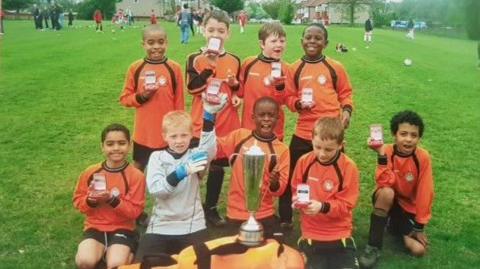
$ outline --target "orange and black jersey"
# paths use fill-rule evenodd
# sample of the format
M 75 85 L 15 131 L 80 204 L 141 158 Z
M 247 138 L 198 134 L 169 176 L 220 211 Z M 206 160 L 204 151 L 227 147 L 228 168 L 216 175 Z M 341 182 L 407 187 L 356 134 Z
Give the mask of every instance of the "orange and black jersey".
M 350 237 L 352 234 L 352 215 L 353 209 L 356 205 L 359 194 L 359 172 L 355 163 L 343 153 L 338 152 L 336 157 L 330 163 L 326 164 L 320 163 L 313 152 L 309 152 L 301 157 L 297 163 L 292 178 L 292 188 L 293 198 L 295 199 L 298 184 L 305 183 L 309 185 L 310 189 L 310 199 L 322 202 L 322 207 L 317 215 L 306 215 L 301 212 L 301 223 L 302 237 L 305 238 L 320 241 L 332 241 Z
M 376 171 L 376 176 L 377 188 L 390 187 L 394 189 L 396 198 L 400 206 L 406 211 L 415 215 L 415 221 L 422 225 L 426 225 L 431 218 L 434 193 L 434 189 L 432 169 L 431 158 L 428 152 L 424 149 L 417 147 L 413 153 L 409 155 L 404 155 L 398 151 L 394 145 L 390 144 L 385 146 L 385 155 L 378 158 L 378 163 Z
M 132 231 L 135 229 L 135 222 L 138 216 L 143 212 L 145 200 L 145 187 L 146 183 L 144 174 L 138 169 L 127 163 L 122 167 L 114 169 L 107 167 L 105 162 L 90 166 L 81 174 L 74 193 L 73 202 L 75 208 L 85 215 L 84 230 L 93 228 L 103 232 L 110 232 L 120 229 L 124 229 Z M 119 196 L 108 203 L 104 205 L 97 205 L 87 202 L 87 198 L 90 184 L 93 179 L 93 173 L 99 173 L 104 174 L 106 179 L 107 189 L 111 191 L 115 188 L 119 191 Z
M 259 219 L 263 219 L 274 215 L 275 211 L 273 200 L 275 196 L 280 196 L 284 191 L 288 183 L 288 177 L 290 162 L 290 154 L 287 146 L 274 136 L 270 139 L 265 139 L 258 136 L 251 130 L 241 128 L 232 132 L 225 137 L 218 138 L 218 145 L 217 158 L 229 158 L 232 166 L 230 185 L 227 206 L 227 216 L 232 219 L 239 220 L 247 220 L 249 216 L 246 206 L 243 161 L 242 154 L 252 146 L 256 144 L 259 147 L 266 153 L 265 168 L 264 176 L 261 189 L 262 196 L 259 208 L 255 216 Z M 280 174 L 279 185 L 278 189 L 272 189 L 269 184 L 270 174 L 276 166 Z
M 175 62 L 166 58 L 161 61 L 153 61 L 146 59 L 137 61 L 132 64 L 127 71 L 125 83 L 123 91 L 120 97 L 121 104 L 127 107 L 132 107 L 136 108 L 135 123 L 133 139 L 136 143 L 152 148 L 161 148 L 167 146 L 166 142 L 162 139 L 162 124 L 164 115 L 173 110 L 184 110 L 183 78 L 180 66 Z M 144 91 L 145 71 L 155 71 L 157 81 L 160 85 L 158 90 L 148 99 L 143 99 L 142 92 Z
M 265 78 L 271 75 L 272 67 L 272 62 L 278 62 L 278 60 L 266 57 L 261 54 L 258 56 L 248 58 L 243 62 L 240 74 L 240 82 L 242 86 L 237 96 L 244 98 L 242 118 L 242 127 L 253 130 L 255 129 L 255 124 L 252 118 L 254 104 L 256 100 L 262 97 L 267 96 L 271 97 L 276 100 L 281 107 L 280 112 L 280 116 L 274 131 L 275 135 L 281 140 L 283 140 L 284 134 L 284 127 L 285 117 L 282 106 L 288 102 L 289 98 L 293 97 L 292 92 L 290 68 L 285 62 L 280 61 L 282 66 L 281 74 L 286 77 L 284 85 L 276 86 L 269 86 L 265 85 Z
M 342 110 L 346 110 L 351 113 L 353 109 L 352 88 L 347 74 L 343 66 L 338 62 L 323 55 L 315 60 L 309 60 L 304 56 L 291 65 L 291 71 L 296 99 L 287 103 L 288 107 L 295 112 L 295 101 L 299 99 L 304 88 L 311 88 L 313 91 L 313 99 L 315 106 L 309 111 L 302 111 L 299 115 L 296 128 L 295 135 L 303 139 L 312 140 L 312 131 L 315 121 L 320 118 L 329 117 L 340 117 Z
M 212 67 L 209 63 L 205 55 L 200 51 L 189 56 L 186 68 L 187 84 L 188 92 L 193 95 L 191 112 L 194 129 L 194 136 L 199 137 L 202 128 L 203 118 L 203 103 L 201 93 L 206 90 L 209 80 L 214 78 L 224 80 L 230 75 L 236 76 L 239 81 L 240 61 L 238 57 L 230 53 L 226 52 L 218 56 L 216 67 Z M 216 115 L 215 129 L 218 136 L 223 136 L 240 127 L 240 121 L 237 108 L 233 107 L 231 101 L 233 93 L 239 91 L 240 83 L 237 87 L 230 88 L 225 81 L 221 86 L 220 91 L 228 95 L 228 100 L 225 108 Z

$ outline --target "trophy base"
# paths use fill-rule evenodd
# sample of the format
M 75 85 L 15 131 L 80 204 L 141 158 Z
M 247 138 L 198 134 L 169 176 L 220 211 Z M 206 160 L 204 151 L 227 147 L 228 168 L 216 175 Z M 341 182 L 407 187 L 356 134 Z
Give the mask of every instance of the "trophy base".
M 248 220 L 241 225 L 240 228 L 238 240 L 240 243 L 246 246 L 251 246 L 249 247 L 257 246 L 263 243 L 264 242 L 264 238 L 263 234 L 264 230 L 262 224 L 260 223 L 251 215 Z

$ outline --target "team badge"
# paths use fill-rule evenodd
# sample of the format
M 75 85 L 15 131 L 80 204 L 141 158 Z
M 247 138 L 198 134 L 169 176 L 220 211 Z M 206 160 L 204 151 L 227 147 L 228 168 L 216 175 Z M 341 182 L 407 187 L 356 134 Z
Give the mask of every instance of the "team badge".
M 406 174 L 405 178 L 407 182 L 412 182 L 414 179 L 414 177 L 412 173 L 410 172 Z
M 323 182 L 323 187 L 324 191 L 329 192 L 331 192 L 333 190 L 334 186 L 334 184 L 332 180 L 331 180 L 328 179 Z
M 318 81 L 321 85 L 325 85 L 327 81 L 327 79 L 323 74 L 318 77 Z
M 160 76 L 158 79 L 158 82 L 160 86 L 166 86 L 167 84 L 167 80 L 164 76 Z

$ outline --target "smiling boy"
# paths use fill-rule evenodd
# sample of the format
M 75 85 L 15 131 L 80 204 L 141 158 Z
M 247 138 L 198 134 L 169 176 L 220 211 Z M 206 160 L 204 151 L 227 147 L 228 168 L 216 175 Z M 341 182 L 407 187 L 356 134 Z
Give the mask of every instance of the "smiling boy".
M 135 124 L 133 138 L 133 155 L 134 165 L 138 168 L 143 171 L 148 161 L 150 155 L 153 151 L 165 148 L 167 145 L 162 136 L 162 123 L 164 115 L 173 110 L 184 110 L 183 78 L 180 65 L 165 56 L 168 45 L 167 35 L 164 29 L 158 25 L 150 25 L 144 28 L 143 35 L 142 45 L 146 53 L 146 57 L 131 64 L 127 72 L 123 91 L 120 97 L 120 103 L 126 107 L 132 107 L 136 109 L 135 118 Z

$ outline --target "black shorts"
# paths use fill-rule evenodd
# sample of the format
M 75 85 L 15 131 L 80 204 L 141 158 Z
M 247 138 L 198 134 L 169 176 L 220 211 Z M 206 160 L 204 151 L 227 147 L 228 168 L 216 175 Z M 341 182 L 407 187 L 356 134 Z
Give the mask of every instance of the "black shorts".
M 394 235 L 409 235 L 413 230 L 415 222 L 415 214 L 410 213 L 405 211 L 398 203 L 398 202 L 395 198 L 390 210 L 388 213 L 388 221 L 387 228 L 390 233 Z M 375 197 L 377 190 L 372 194 L 372 204 L 375 205 L 376 197 Z
M 162 150 L 166 148 L 152 148 L 139 144 L 134 141 L 133 144 L 133 160 L 138 163 L 142 165 L 143 169 L 147 166 L 149 159 L 150 155 L 155 151 Z
M 108 247 L 114 244 L 126 245 L 130 248 L 131 252 L 135 252 L 138 242 L 138 237 L 136 233 L 132 231 L 122 229 L 111 232 L 102 232 L 91 228 L 84 231 L 84 239 L 93 239 L 104 245 Z
M 344 240 L 326 241 L 319 241 L 303 239 L 298 242 L 300 251 L 304 253 L 307 258 L 307 268 L 323 268 L 327 269 L 359 268 L 358 260 L 356 256 L 356 247 L 353 238 L 345 238 Z

